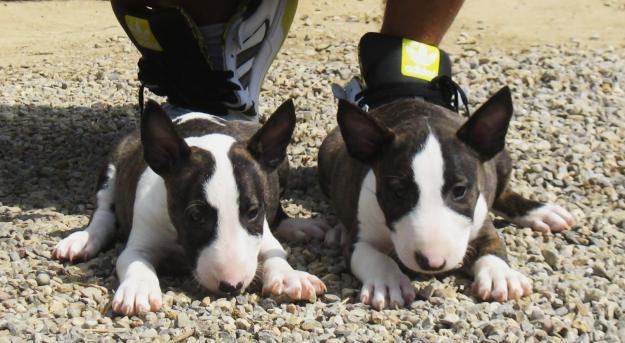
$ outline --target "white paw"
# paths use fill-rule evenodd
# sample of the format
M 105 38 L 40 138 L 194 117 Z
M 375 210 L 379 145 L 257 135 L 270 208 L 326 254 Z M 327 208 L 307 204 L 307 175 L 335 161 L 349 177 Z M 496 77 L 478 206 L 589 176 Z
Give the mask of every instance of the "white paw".
M 361 302 L 370 305 L 377 310 L 381 310 L 386 307 L 391 308 L 395 308 L 402 307 L 413 302 L 415 298 L 415 291 L 409 278 L 404 274 L 399 271 L 387 272 L 385 275 L 381 277 L 372 279 L 363 283 L 360 295 Z
M 517 299 L 530 293 L 532 288 L 531 281 L 523 274 L 509 267 L 507 263 L 498 257 L 491 255 L 486 255 L 478 259 L 473 267 L 474 273 L 473 291 L 480 299 L 485 300 L 493 299 L 502 302 L 511 299 Z
M 55 259 L 72 261 L 79 260 L 88 260 L 100 251 L 101 246 L 101 242 L 92 234 L 86 231 L 78 231 L 80 232 L 75 232 L 58 243 L 53 250 L 52 255 Z
M 274 233 L 275 237 L 282 241 L 298 242 L 307 241 L 313 238 L 322 239 L 324 238 L 326 233 L 330 228 L 328 224 L 324 220 L 320 219 L 289 218 L 282 221 L 276 229 Z
M 283 270 L 275 269 L 264 272 L 263 279 L 263 294 L 278 295 L 284 294 L 293 300 L 310 300 L 323 293 L 327 290 L 326 286 L 320 279 L 313 275 L 303 271 L 294 270 L 290 268 L 283 268 Z
M 113 312 L 129 316 L 152 311 L 158 311 L 162 305 L 162 294 L 157 277 L 147 277 L 145 278 L 130 278 L 122 282 L 115 294 L 112 304 Z
M 574 218 L 566 209 L 554 204 L 546 204 L 531 211 L 526 215 L 515 219 L 514 222 L 519 225 L 531 227 L 533 230 L 541 232 L 560 232 L 567 229 L 574 224 Z

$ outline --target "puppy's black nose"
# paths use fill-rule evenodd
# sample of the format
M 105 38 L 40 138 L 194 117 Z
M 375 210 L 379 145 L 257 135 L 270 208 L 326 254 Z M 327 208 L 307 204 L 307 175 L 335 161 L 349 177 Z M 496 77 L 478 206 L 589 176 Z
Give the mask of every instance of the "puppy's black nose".
M 221 281 L 219 285 L 219 290 L 225 293 L 232 293 L 238 291 L 242 288 L 242 282 L 240 282 L 235 286 L 227 282 Z
M 446 265 L 446 261 L 441 258 L 429 258 L 419 252 L 415 252 L 415 259 L 422 270 L 427 271 L 438 271 L 443 269 Z

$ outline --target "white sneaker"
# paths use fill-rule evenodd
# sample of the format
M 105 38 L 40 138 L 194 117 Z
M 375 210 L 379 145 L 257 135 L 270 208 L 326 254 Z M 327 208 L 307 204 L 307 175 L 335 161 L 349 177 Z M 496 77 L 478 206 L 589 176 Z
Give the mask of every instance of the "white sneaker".
M 239 85 L 242 89 L 235 91 L 236 101 L 223 103 L 230 111 L 248 113 L 255 115 L 258 111 L 259 93 L 266 74 L 273 60 L 277 54 L 287 34 L 295 14 L 298 0 L 250 0 L 226 25 L 224 36 L 223 70 L 233 71 L 234 75 L 231 81 Z

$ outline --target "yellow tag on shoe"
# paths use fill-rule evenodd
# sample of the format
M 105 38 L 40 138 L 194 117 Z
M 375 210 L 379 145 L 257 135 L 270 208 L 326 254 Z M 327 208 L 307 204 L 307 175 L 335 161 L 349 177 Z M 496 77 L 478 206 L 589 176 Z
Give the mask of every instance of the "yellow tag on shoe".
M 163 51 L 163 50 L 153 33 L 152 33 L 149 22 L 145 19 L 127 15 L 125 17 L 126 24 L 132 35 L 139 45 L 145 48 L 157 51 Z
M 439 74 L 440 54 L 439 48 L 407 39 L 403 39 L 402 44 L 402 50 L 401 71 L 402 75 L 421 79 L 426 81 L 430 81 Z

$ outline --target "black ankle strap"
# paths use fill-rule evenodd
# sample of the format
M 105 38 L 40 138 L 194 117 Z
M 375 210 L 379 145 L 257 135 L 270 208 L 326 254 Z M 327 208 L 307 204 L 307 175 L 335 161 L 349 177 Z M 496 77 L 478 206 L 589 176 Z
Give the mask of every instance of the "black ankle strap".
M 355 97 L 359 106 L 363 107 L 367 106 L 371 109 L 398 99 L 405 98 L 412 98 L 417 97 L 422 98 L 426 101 L 442 106 L 456 112 L 460 112 L 460 101 L 461 99 L 465 111 L 464 115 L 468 117 L 470 116 L 467 97 L 462 88 L 447 75 L 442 75 L 435 78 L 429 83 L 424 82 L 414 83 L 401 83 L 387 84 L 382 87 L 365 89 Z

